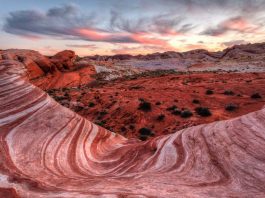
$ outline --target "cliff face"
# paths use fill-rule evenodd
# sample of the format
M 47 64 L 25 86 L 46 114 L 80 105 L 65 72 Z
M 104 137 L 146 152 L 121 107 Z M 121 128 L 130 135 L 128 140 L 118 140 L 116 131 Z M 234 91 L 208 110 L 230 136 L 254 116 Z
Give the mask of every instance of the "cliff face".
M 61 106 L 40 89 L 29 83 L 26 74 L 26 69 L 22 63 L 12 60 L 0 60 L 0 193 L 2 197 L 11 196 L 10 191 L 14 196 L 25 197 L 103 197 L 161 197 L 265 197 L 265 109 L 233 119 L 185 129 L 170 135 L 163 136 L 144 142 L 133 140 L 129 140 L 119 135 L 110 132 L 94 124 L 71 111 Z

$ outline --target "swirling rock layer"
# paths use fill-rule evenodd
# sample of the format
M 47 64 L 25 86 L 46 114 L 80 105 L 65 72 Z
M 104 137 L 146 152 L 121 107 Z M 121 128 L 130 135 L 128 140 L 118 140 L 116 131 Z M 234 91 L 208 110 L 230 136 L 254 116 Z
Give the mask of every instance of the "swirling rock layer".
M 170 135 L 158 137 L 146 142 L 126 139 L 119 135 L 110 132 L 92 123 L 58 104 L 45 93 L 28 82 L 25 76 L 24 66 L 18 62 L 1 60 L 0 65 L 0 188 L 0 196 L 39 197 L 265 197 L 265 109 L 231 120 L 217 122 L 185 129 Z

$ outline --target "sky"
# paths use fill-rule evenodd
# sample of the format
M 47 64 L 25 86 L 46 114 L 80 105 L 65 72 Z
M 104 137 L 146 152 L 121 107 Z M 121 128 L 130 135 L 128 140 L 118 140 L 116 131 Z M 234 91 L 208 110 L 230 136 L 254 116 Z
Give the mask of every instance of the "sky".
M 11 48 L 24 49 L 31 49 L 39 51 L 44 54 L 51 55 L 63 50 L 68 49 L 74 50 L 79 56 L 93 55 L 97 54 L 102 55 L 122 54 L 126 53 L 133 54 L 143 54 L 168 51 L 177 51 L 181 52 L 196 49 L 206 49 L 212 51 L 218 51 L 231 46 L 241 44 L 261 42 L 265 42 L 265 0 L 92 0 L 77 0 L 73 1 L 61 0 L 47 0 L 43 1 L 29 0 L 0 0 L 0 49 L 7 49 Z

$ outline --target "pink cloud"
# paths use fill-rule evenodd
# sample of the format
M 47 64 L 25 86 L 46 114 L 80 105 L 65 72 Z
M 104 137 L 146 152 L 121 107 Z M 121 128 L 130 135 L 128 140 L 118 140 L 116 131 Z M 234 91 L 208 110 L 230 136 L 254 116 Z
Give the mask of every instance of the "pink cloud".
M 74 31 L 81 36 L 89 39 L 101 41 L 99 40 L 106 40 L 104 39 L 108 38 L 109 35 L 105 33 L 95 30 L 87 28 L 78 28 L 80 29 L 75 29 Z
M 168 44 L 165 40 L 153 38 L 151 34 L 147 33 L 134 33 L 136 34 L 131 34 L 131 38 L 137 42 L 143 44 L 159 45 L 166 45 Z
M 223 22 L 221 25 L 222 27 L 232 30 L 234 30 L 242 32 L 249 28 L 250 28 L 254 26 L 247 21 L 247 20 L 242 17 L 235 17 L 237 18 L 233 18 Z
M 21 37 L 31 40 L 35 41 L 38 40 L 42 39 L 42 37 L 37 35 L 20 35 Z

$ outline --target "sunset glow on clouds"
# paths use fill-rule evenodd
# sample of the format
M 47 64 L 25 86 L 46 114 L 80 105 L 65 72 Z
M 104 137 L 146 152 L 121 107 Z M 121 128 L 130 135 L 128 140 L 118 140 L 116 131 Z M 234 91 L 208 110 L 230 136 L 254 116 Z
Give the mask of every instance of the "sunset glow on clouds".
M 158 52 L 175 50 L 176 51 L 183 51 L 202 48 L 214 51 L 222 49 L 237 44 L 260 42 L 265 42 L 265 0 L 225 0 L 221 2 L 217 0 L 191 0 L 187 1 L 181 0 L 137 0 L 133 3 L 128 0 L 120 1 L 116 0 L 102 1 L 86 1 L 78 0 L 73 2 L 61 0 L 60 1 L 38 2 L 30 0 L 28 1 L 17 1 L 17 3 L 6 1 L 1 1 L 1 6 L 0 25 L 2 26 L 0 34 L 1 38 L 2 49 L 13 48 L 28 48 L 37 50 L 47 54 L 52 54 L 57 51 L 68 49 L 76 51 L 79 55 L 129 53 L 133 54 Z

